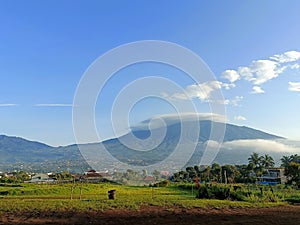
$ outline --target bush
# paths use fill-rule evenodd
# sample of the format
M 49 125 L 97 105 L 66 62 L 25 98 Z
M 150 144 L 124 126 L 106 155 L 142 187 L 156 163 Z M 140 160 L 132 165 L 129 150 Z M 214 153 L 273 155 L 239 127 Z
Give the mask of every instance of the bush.
M 211 199 L 226 200 L 224 199 L 232 200 L 236 200 L 241 201 L 245 200 L 245 198 L 244 194 L 240 188 L 236 188 L 232 189 L 231 186 L 223 185 L 215 185 L 210 184 L 206 185 L 202 185 L 199 189 L 196 198 L 203 199 Z
M 170 181 L 169 180 L 165 180 L 158 183 L 156 183 L 152 186 L 155 187 L 165 187 L 169 185 L 170 183 Z

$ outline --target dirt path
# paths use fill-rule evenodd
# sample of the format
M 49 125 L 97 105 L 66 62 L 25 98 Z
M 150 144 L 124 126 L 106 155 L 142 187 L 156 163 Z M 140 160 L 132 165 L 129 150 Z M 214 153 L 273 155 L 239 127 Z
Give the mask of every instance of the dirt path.
M 169 208 L 166 209 L 161 207 L 144 207 L 137 211 L 125 210 L 114 210 L 103 212 L 56 212 L 34 213 L 18 213 L 14 214 L 6 213 L 0 215 L 0 224 L 67 224 L 65 225 L 74 224 L 95 224 L 112 225 L 116 224 L 125 225 L 141 225 L 139 224 L 148 225 L 164 224 L 171 225 L 177 225 L 206 224 L 218 225 L 222 224 L 226 225 L 239 224 L 252 225 L 256 224 L 277 225 L 281 224 L 288 225 L 296 225 L 300 224 L 300 206 L 286 206 L 285 207 L 256 209 L 222 209 L 218 210 L 214 209 L 193 209 Z

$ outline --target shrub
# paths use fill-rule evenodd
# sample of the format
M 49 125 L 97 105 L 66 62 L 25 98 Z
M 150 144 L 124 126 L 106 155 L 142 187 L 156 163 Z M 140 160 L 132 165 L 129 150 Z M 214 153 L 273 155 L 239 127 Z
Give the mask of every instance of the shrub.
M 158 183 L 156 183 L 152 186 L 157 187 L 165 187 L 169 185 L 170 183 L 170 181 L 168 180 L 164 180 Z
M 223 185 L 216 185 L 208 184 L 200 186 L 196 198 L 205 199 L 212 199 L 225 200 L 225 199 L 242 201 L 245 200 L 245 192 L 243 192 L 241 188 L 236 188 L 232 189 L 231 186 Z

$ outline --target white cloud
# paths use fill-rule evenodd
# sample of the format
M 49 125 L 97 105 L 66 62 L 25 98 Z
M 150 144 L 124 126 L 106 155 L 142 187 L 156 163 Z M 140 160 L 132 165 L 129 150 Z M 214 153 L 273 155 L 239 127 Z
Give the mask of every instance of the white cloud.
M 228 70 L 224 71 L 221 75 L 221 77 L 222 77 L 232 83 L 236 81 L 240 78 L 240 76 L 236 70 Z
M 252 88 L 252 92 L 250 93 L 254 94 L 258 94 L 265 93 L 265 92 L 261 87 L 257 86 L 253 86 Z
M 132 127 L 132 129 L 149 129 L 149 125 L 151 122 L 151 129 L 159 128 L 160 127 L 164 125 L 161 121 L 162 119 L 166 125 L 171 125 L 180 122 L 185 122 L 199 120 L 199 121 L 210 120 L 215 122 L 219 122 L 226 123 L 227 119 L 226 115 L 217 114 L 211 113 L 181 113 L 179 114 L 165 114 L 157 115 L 142 122 L 141 122 L 135 126 Z
M 151 119 L 155 119 L 162 118 L 160 119 L 178 120 L 180 119 L 186 121 L 198 119 L 196 120 L 211 120 L 221 122 L 226 122 L 227 120 L 226 116 L 224 115 L 212 113 L 191 113 L 187 112 L 189 113 L 171 114 L 163 114 L 155 116 Z
M 242 78 L 248 81 L 251 81 L 249 80 L 253 79 L 253 75 L 251 69 L 249 67 L 243 66 L 238 68 L 238 72 Z
M 174 99 L 185 100 L 193 98 L 197 98 L 201 100 L 202 101 L 208 101 L 211 97 L 212 92 L 214 91 L 222 88 L 222 82 L 216 81 L 208 81 L 208 82 L 197 84 L 190 85 L 186 87 L 185 92 L 180 93 L 176 93 L 172 94 L 169 98 Z M 162 93 L 163 97 L 167 97 L 169 96 L 165 93 Z
M 233 99 L 217 100 L 219 99 L 212 99 L 212 93 L 217 90 L 224 88 L 227 90 L 233 87 L 235 87 L 235 84 L 231 83 L 224 83 L 217 81 L 211 81 L 200 84 L 195 84 L 187 86 L 184 92 L 176 93 L 170 95 L 164 92 L 160 95 L 164 98 L 172 100 L 188 100 L 193 98 L 197 98 L 204 102 L 214 103 L 228 105 L 238 106 L 240 104 L 238 104 L 243 98 L 243 96 L 237 96 Z
M 300 92 L 300 82 L 289 82 L 288 85 L 289 83 L 289 88 L 287 88 L 291 91 L 296 92 Z
M 286 52 L 282 54 L 277 54 L 269 58 L 280 63 L 283 63 L 292 62 L 296 61 L 300 59 L 300 52 L 296 51 L 290 51 Z
M 243 97 L 244 96 L 235 96 L 235 98 L 233 99 L 226 99 L 224 102 L 225 105 L 228 105 L 239 106 L 239 102 L 242 101 Z
M 243 116 L 238 115 L 240 116 L 236 116 L 235 115 L 234 120 L 240 121 L 243 121 L 248 120 Z
M 51 104 L 47 103 L 45 104 L 36 104 L 33 106 L 42 107 L 73 107 L 73 104 L 67 104 L 53 103 L 49 103 Z
M 199 84 L 188 85 L 185 89 L 185 91 L 171 94 L 162 93 L 162 97 L 174 100 L 186 100 L 194 98 L 197 98 L 204 102 L 212 102 L 212 95 L 214 91 L 222 89 L 229 90 L 232 88 L 236 87 L 235 81 L 242 79 L 249 82 L 253 85 L 251 93 L 254 94 L 261 94 L 266 92 L 262 89 L 261 85 L 277 77 L 281 74 L 287 69 L 300 69 L 300 63 L 295 61 L 300 60 L 300 52 L 296 51 L 289 51 L 282 54 L 275 55 L 266 59 L 254 60 L 250 65 L 246 66 L 242 66 L 235 70 L 225 70 L 221 75 L 221 77 L 229 81 L 229 83 L 225 83 L 218 81 L 210 81 Z M 220 101 L 216 100 L 215 103 L 238 106 L 238 102 L 242 100 L 242 98 L 237 98 L 231 100 L 229 99 Z M 289 91 L 299 91 L 300 88 L 296 82 L 289 82 Z
M 300 60 L 300 52 L 296 51 L 288 51 L 281 54 L 277 54 L 267 59 L 254 60 L 252 63 L 247 66 L 242 66 L 235 70 L 225 70 L 220 76 L 228 80 L 233 84 L 236 80 L 242 79 L 251 83 L 254 85 L 252 93 L 262 93 L 266 92 L 259 86 L 277 77 L 281 74 L 287 69 L 300 69 L 300 63 L 296 61 Z M 226 90 L 230 89 L 231 87 L 223 85 Z
M 7 103 L 3 104 L 0 104 L 0 107 L 8 107 L 17 106 L 17 104 Z
M 296 64 L 298 63 L 294 64 L 293 64 L 289 66 L 289 68 L 294 69 L 299 69 L 300 68 L 300 64 Z
M 277 77 L 282 71 L 279 71 L 277 67 L 279 65 L 275 62 L 270 60 L 256 60 L 258 61 L 253 61 L 249 67 L 248 66 L 249 70 L 247 71 L 251 73 L 251 77 L 247 72 L 246 76 L 244 75 L 245 79 L 251 82 L 255 85 L 260 85 L 272 79 Z
M 232 88 L 236 87 L 237 86 L 233 83 L 222 83 L 222 87 L 223 87 L 227 90 L 231 89 Z
M 223 143 L 223 147 L 231 150 L 240 149 L 250 150 L 253 152 L 259 152 L 257 153 L 266 152 L 279 152 L 294 153 L 298 153 L 300 152 L 300 148 L 285 144 L 278 141 L 272 140 L 257 139 L 253 140 L 239 140 L 228 142 Z

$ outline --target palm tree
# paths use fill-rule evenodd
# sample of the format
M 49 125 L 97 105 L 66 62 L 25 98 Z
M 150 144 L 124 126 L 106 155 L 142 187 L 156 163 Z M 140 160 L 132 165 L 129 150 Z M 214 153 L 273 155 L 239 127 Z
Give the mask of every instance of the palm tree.
M 268 154 L 266 154 L 262 157 L 261 164 L 263 168 L 270 168 L 274 167 L 275 163 L 273 158 Z
M 300 156 L 296 154 L 295 154 L 291 156 L 291 162 L 293 162 L 300 163 Z
M 281 167 L 286 168 L 287 168 L 289 164 L 292 160 L 292 157 L 290 156 L 284 156 L 279 160 L 281 160 L 282 164 L 281 162 Z
M 254 153 L 248 158 L 249 162 L 249 168 L 252 168 L 256 175 L 257 176 L 262 173 L 262 161 L 263 157 L 261 155 L 260 157 L 258 153 Z
M 262 160 L 262 156 L 259 156 L 259 154 L 254 152 L 248 159 L 249 160 L 249 164 L 250 164 L 254 165 L 254 169 L 260 167 L 261 165 Z

